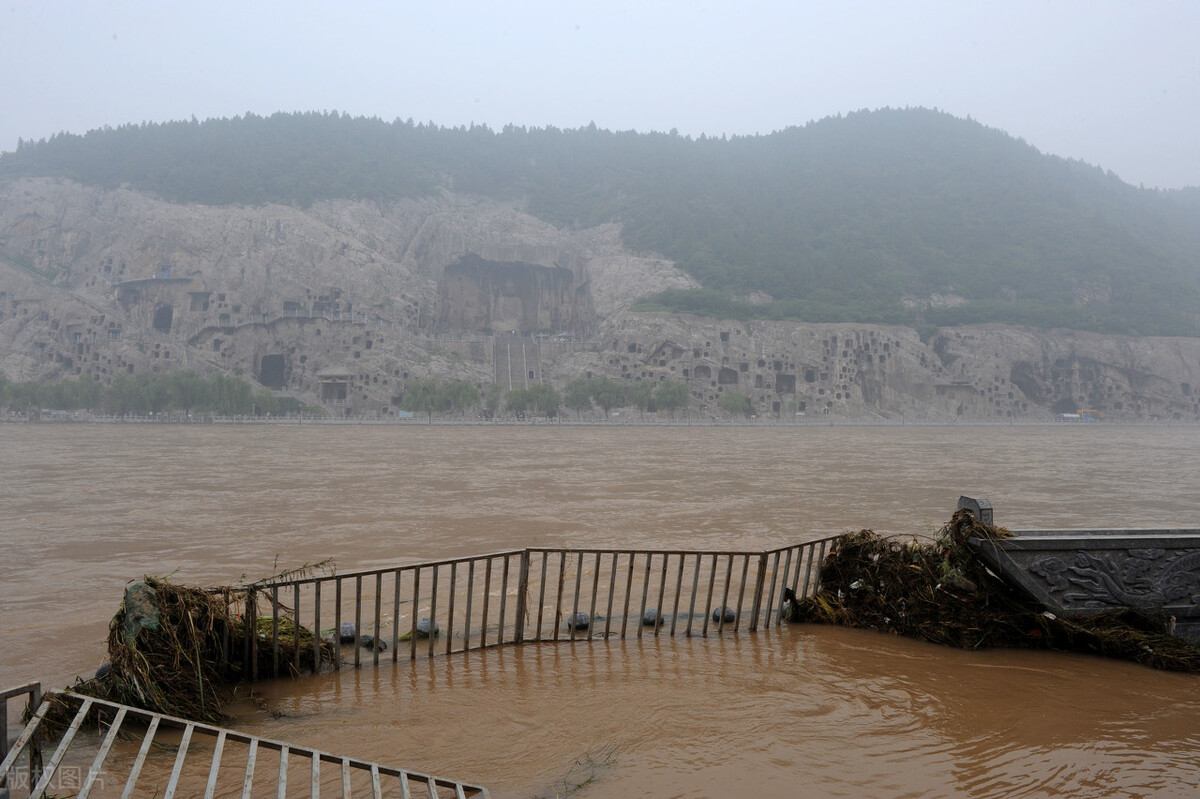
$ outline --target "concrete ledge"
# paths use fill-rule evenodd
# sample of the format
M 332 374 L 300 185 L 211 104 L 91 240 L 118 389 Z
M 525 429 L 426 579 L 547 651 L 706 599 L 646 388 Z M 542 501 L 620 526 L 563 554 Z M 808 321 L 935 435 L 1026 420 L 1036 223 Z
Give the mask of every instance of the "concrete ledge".
M 967 542 L 989 567 L 1053 610 L 1064 614 L 1087 615 L 1107 610 L 1131 608 L 1175 618 L 1175 634 L 1200 642 L 1200 529 L 1099 529 L 1095 530 L 1049 530 L 1016 532 L 1014 538 L 997 540 L 972 538 Z

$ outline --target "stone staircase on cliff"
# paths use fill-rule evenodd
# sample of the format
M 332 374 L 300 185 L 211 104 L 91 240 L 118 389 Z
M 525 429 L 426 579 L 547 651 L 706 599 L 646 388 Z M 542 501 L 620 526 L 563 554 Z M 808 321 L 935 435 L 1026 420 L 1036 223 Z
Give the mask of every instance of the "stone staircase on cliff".
M 542 381 L 539 344 L 534 337 L 515 335 L 497 335 L 494 340 L 494 360 L 495 382 L 505 391 L 516 389 L 526 389 L 531 385 Z

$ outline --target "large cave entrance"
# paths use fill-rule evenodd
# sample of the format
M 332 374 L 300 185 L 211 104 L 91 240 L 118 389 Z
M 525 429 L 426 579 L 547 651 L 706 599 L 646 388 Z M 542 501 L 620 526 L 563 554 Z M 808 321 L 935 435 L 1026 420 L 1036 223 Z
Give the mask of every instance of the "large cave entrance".
M 495 331 L 516 335 L 529 335 L 537 332 L 583 334 L 592 322 L 594 314 L 588 281 L 582 277 L 578 280 L 572 270 L 556 264 L 552 267 L 517 261 L 490 261 L 471 252 L 445 267 L 438 288 L 436 329 L 445 332 Z
M 264 355 L 261 360 L 259 374 L 259 382 L 265 387 L 278 390 L 284 387 L 286 380 L 286 370 L 285 359 L 282 354 Z
M 166 334 L 170 332 L 173 320 L 173 306 L 167 304 L 158 307 L 153 315 L 152 326 L 155 331 Z

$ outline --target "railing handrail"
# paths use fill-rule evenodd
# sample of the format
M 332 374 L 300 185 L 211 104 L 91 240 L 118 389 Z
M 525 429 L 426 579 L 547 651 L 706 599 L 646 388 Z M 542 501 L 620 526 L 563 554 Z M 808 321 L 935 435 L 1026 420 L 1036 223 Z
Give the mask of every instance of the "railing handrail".
M 283 588 L 341 579 L 378 576 L 404 570 L 412 570 L 506 557 L 528 553 L 602 555 L 618 554 L 649 555 L 723 556 L 729 557 L 771 555 L 799 547 L 837 540 L 841 533 L 763 550 L 679 549 L 625 548 L 617 547 L 552 547 L 538 546 L 498 551 L 439 560 L 424 561 L 348 572 L 342 572 L 276 581 L 269 580 L 253 583 L 246 586 L 260 589 Z
M 785 552 L 790 549 L 806 546 L 812 544 L 831 543 L 841 537 L 845 533 L 839 533 L 819 538 L 811 539 L 793 544 L 787 545 L 772 549 L 765 550 L 758 554 L 768 555 L 772 555 Z
M 0 701 L 6 701 L 11 698 L 26 694 L 33 696 L 38 696 L 42 689 L 41 681 L 35 681 L 11 688 L 0 690 Z
M 248 584 L 247 588 L 266 589 L 292 587 L 339 579 L 352 579 L 362 577 L 371 577 L 404 571 L 420 569 L 436 566 L 444 566 L 517 555 L 530 550 L 514 549 L 434 561 L 426 561 L 348 572 L 342 572 L 276 581 L 265 581 Z
M 689 549 L 631 548 L 610 547 L 604 548 L 554 547 L 530 547 L 523 550 L 534 553 L 554 553 L 565 552 L 569 554 L 579 553 L 586 554 L 682 555 L 717 556 L 756 556 L 764 554 L 773 554 L 809 544 L 835 540 L 840 534 L 823 538 L 813 539 L 766 550 Z
M 358 667 L 367 659 L 378 666 L 383 651 L 395 663 L 404 648 L 407 659 L 543 641 L 573 641 L 592 637 L 592 628 L 621 638 L 681 634 L 689 636 L 753 631 L 782 620 L 781 602 L 788 587 L 802 597 L 818 590 L 821 562 L 838 536 L 827 536 L 765 550 L 533 547 L 351 571 L 263 581 L 236 588 L 230 600 L 247 619 L 245 641 L 229 652 L 232 659 L 240 649 L 246 677 L 252 682 L 267 674 L 297 673 L 329 663 L 340 669 L 344 650 Z M 279 646 L 288 637 L 280 622 L 287 617 L 298 630 L 307 625 L 314 633 L 311 644 Z M 660 622 L 647 631 L 646 612 L 653 609 Z

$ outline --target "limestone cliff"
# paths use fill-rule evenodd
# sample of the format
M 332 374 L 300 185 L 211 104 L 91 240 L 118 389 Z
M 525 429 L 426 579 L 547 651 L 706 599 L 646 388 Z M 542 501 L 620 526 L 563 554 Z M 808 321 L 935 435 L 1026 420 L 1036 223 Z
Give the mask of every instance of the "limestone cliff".
M 549 331 L 582 336 L 590 333 L 595 323 L 587 280 L 577 281 L 575 272 L 557 265 L 551 268 L 524 263 L 487 261 L 472 253 L 445 267 L 438 295 L 438 330 L 445 332 L 509 330 L 515 335 Z
M 549 377 L 562 381 L 587 370 L 629 380 L 673 377 L 689 381 L 695 410 L 714 414 L 719 393 L 734 389 L 750 397 L 761 415 L 789 415 L 797 413 L 824 418 L 1000 421 L 1055 418 L 1061 412 L 1095 408 L 1113 420 L 1200 420 L 1200 399 L 1195 388 L 1200 377 L 1200 340 L 1185 338 L 1126 338 L 1071 331 L 1039 331 L 1001 326 L 945 328 L 926 343 L 912 329 L 871 325 L 717 321 L 660 314 L 628 314 L 607 324 L 597 353 L 576 353 L 561 359 Z
M 628 312 L 637 298 L 693 282 L 664 258 L 626 251 L 615 224 L 577 231 L 554 228 L 511 205 L 449 194 L 385 205 L 347 200 L 319 204 L 305 210 L 286 206 L 220 207 L 172 204 L 126 189 L 108 191 L 49 178 L 0 183 L 0 372 L 14 380 L 85 376 L 108 382 L 117 374 L 185 368 L 242 374 L 308 401 L 326 400 L 355 413 L 391 413 L 409 378 L 433 375 L 511 387 L 603 374 L 629 381 L 678 378 L 691 386 L 694 412 L 713 413 L 720 393 L 734 389 L 751 397 L 759 414 L 879 418 L 966 419 L 1050 418 L 1055 411 L 1091 406 L 1116 419 L 1199 419 L 1200 340 L 1137 339 L 1000 327 L 946 328 L 924 342 L 910 329 L 860 325 L 736 322 Z

